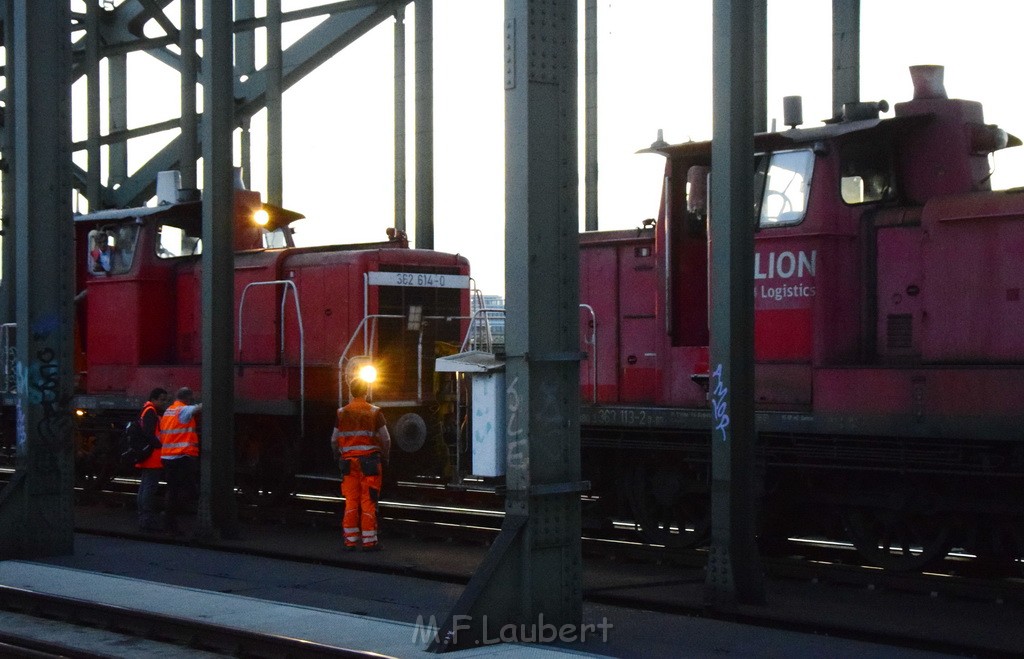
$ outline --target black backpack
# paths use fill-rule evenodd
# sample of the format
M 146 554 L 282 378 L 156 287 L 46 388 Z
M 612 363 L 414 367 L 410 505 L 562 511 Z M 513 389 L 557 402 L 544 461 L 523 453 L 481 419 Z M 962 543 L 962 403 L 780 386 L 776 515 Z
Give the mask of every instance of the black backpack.
M 138 419 L 128 422 L 122 432 L 121 444 L 122 448 L 121 460 L 125 465 L 133 465 L 145 460 L 151 455 L 154 448 L 154 438 L 146 435 Z

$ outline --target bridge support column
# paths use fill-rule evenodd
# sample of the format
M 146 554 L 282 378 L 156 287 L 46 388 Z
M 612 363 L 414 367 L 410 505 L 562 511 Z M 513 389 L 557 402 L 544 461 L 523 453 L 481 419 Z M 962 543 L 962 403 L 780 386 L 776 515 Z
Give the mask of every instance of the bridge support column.
M 738 603 L 756 603 L 764 600 L 764 586 L 754 533 L 756 510 L 754 475 L 756 436 L 754 408 L 753 223 L 750 200 L 753 196 L 754 123 L 752 89 L 754 10 L 750 0 L 715 0 L 713 17 L 714 125 L 713 133 L 710 234 L 711 244 L 711 317 L 709 398 L 712 409 L 712 541 L 708 558 L 706 598 L 711 607 L 728 609 Z
M 506 146 L 506 352 L 507 515 L 498 538 L 442 627 L 432 649 L 440 651 L 478 645 L 504 629 L 544 630 L 570 628 L 578 632 L 582 616 L 582 580 L 580 491 L 590 486 L 580 481 L 579 376 L 577 106 L 577 3 L 573 0 L 506 0 L 505 32 Z
M 202 285 L 202 396 L 203 404 L 200 466 L 201 484 L 197 534 L 204 536 L 235 537 L 238 533 L 237 513 L 234 495 L 234 360 L 233 323 L 225 321 L 225 311 L 234 309 L 234 204 L 232 144 L 233 107 L 222 100 L 232 97 L 233 81 L 232 16 L 232 0 L 203 0 L 203 68 L 204 118 L 202 124 L 202 146 L 204 163 Z M 226 314 L 229 319 L 234 317 L 234 312 Z
M 17 117 L 14 133 L 14 213 L 16 256 L 15 274 L 17 404 L 16 419 L 16 472 L 0 494 L 0 558 L 63 555 L 73 553 L 73 500 L 74 456 L 70 407 L 73 363 L 74 234 L 71 205 L 70 18 L 67 0 L 16 0 L 9 3 L 8 16 L 13 18 L 13 44 L 8 43 L 8 67 L 13 68 L 13 116 Z

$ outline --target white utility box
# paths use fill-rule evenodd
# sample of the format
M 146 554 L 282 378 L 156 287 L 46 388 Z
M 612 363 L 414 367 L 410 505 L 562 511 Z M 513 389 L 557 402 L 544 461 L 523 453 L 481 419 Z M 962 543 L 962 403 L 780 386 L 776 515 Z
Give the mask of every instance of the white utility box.
M 473 474 L 477 476 L 492 477 L 505 475 L 506 468 L 505 395 L 505 372 L 491 372 L 471 375 L 472 401 L 472 454 Z
M 466 373 L 470 379 L 471 391 L 471 427 L 473 475 L 483 477 L 505 476 L 506 469 L 505 385 L 504 362 L 488 352 L 471 351 L 436 359 L 434 371 Z

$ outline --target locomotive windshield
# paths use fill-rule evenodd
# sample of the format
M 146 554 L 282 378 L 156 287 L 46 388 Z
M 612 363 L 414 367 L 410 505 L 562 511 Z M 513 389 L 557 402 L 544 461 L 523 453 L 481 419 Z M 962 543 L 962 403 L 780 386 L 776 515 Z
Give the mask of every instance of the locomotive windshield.
M 102 276 L 114 274 L 122 274 L 130 270 L 132 263 L 138 235 L 138 226 L 134 224 L 123 224 L 121 225 L 110 225 L 91 230 L 88 237 L 88 256 L 89 272 L 95 276 Z
M 785 226 L 797 224 L 802 221 L 806 213 L 811 177 L 813 171 L 814 155 L 810 150 L 793 151 L 773 153 L 765 177 L 764 192 L 759 223 L 761 227 Z

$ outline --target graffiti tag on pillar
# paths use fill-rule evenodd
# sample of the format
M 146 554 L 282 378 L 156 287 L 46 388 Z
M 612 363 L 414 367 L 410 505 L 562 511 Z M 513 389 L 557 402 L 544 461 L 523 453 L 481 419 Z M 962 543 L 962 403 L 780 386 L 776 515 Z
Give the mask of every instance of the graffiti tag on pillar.
M 543 441 L 534 444 L 533 451 L 544 451 L 539 457 L 542 461 L 553 460 L 565 460 L 565 455 L 551 453 L 566 449 L 567 443 L 561 440 L 569 425 L 565 417 L 559 388 L 554 382 L 542 382 L 540 386 L 540 401 L 535 410 L 531 415 L 535 421 L 538 435 Z
M 15 369 L 18 392 L 27 399 L 30 405 L 40 405 L 42 413 L 37 426 L 39 432 L 45 439 L 57 439 L 63 436 L 70 426 L 70 418 L 67 413 L 65 401 L 61 400 L 60 383 L 60 366 L 54 350 L 48 347 L 44 347 L 36 352 L 36 359 L 27 367 L 21 362 L 16 362 Z M 27 417 L 26 415 L 19 422 L 19 437 Z
M 726 431 L 730 422 L 728 414 L 726 397 L 728 390 L 723 381 L 722 376 L 722 365 L 718 364 L 716 368 L 711 375 L 711 404 L 715 426 L 714 430 L 721 432 L 721 439 L 725 442 L 727 439 Z
M 522 397 L 518 390 L 518 376 L 508 384 L 506 391 L 507 416 L 506 433 L 508 444 L 507 454 L 509 470 L 522 470 L 525 479 L 528 466 L 528 456 L 526 444 L 527 439 L 525 431 L 522 425 Z
M 21 401 L 21 398 L 19 397 L 16 404 L 16 440 L 19 454 L 23 454 L 26 449 L 27 443 L 27 433 L 26 428 L 27 424 L 26 417 Z

